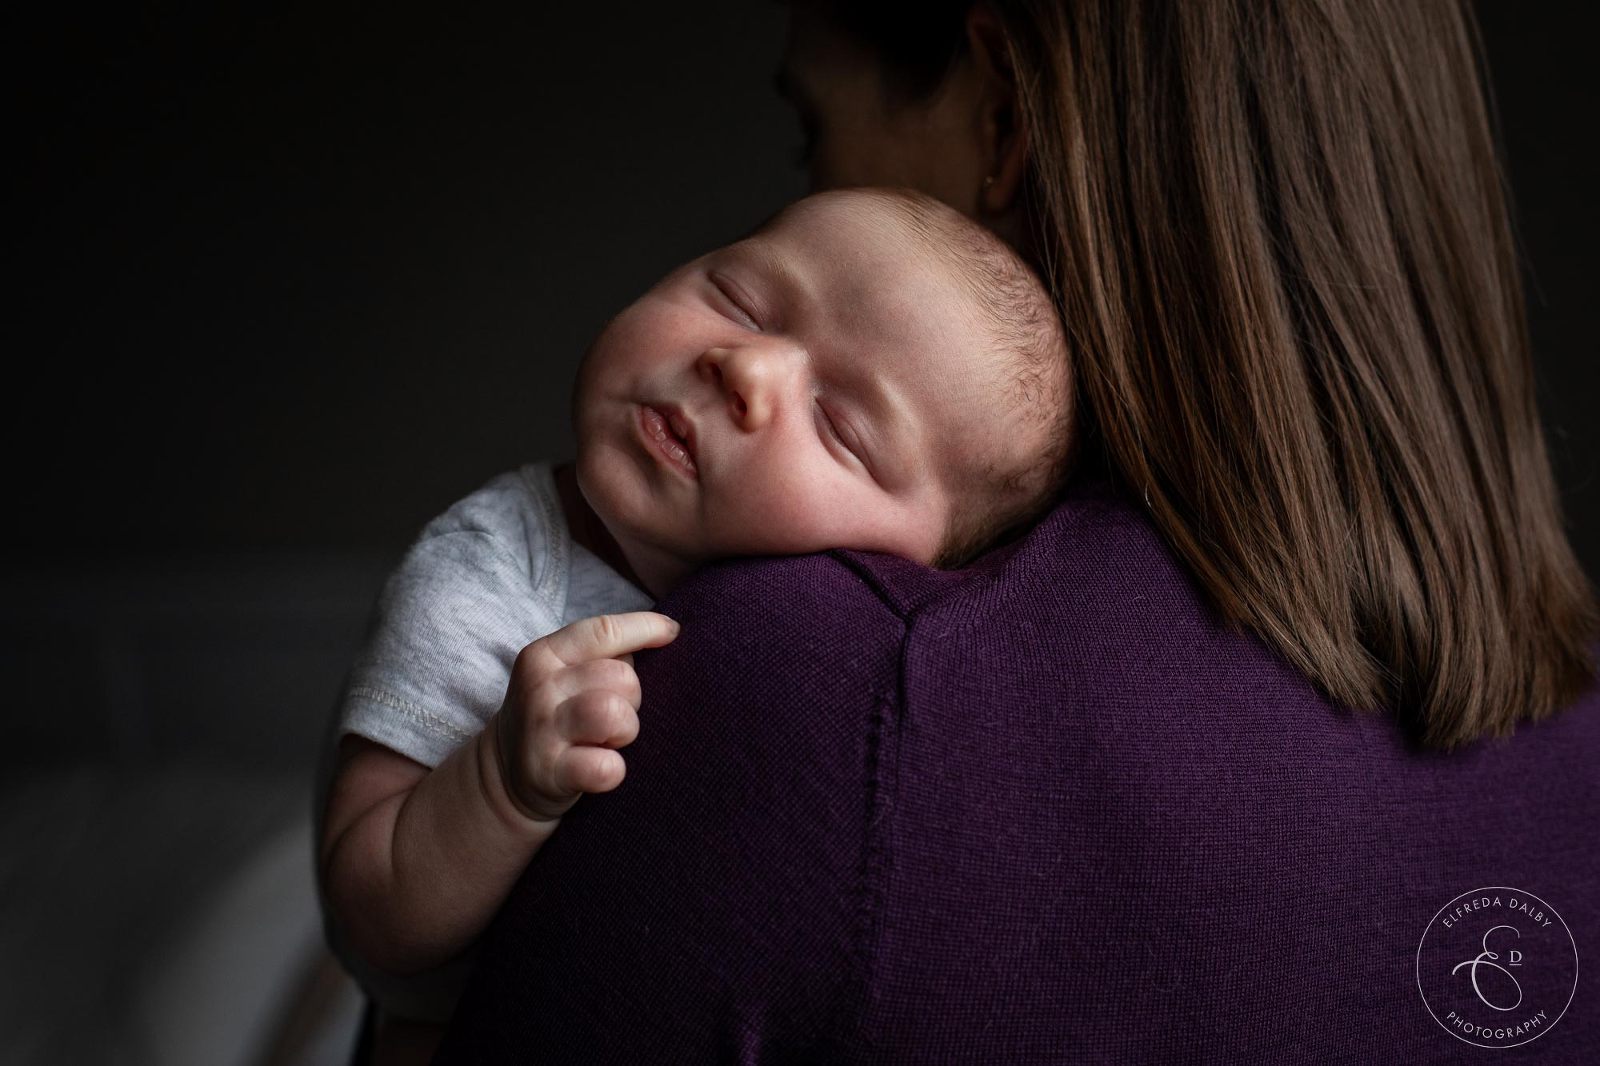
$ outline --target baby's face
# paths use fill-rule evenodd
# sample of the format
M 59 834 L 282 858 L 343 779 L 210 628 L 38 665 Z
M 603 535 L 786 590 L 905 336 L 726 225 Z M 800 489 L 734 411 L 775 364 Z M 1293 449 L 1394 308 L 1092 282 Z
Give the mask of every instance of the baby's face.
M 645 584 L 658 595 L 706 560 L 736 555 L 795 554 L 843 547 L 887 552 L 928 563 L 941 542 L 963 471 L 1002 441 L 1007 419 L 988 354 L 993 344 L 955 275 L 920 248 L 896 213 L 867 194 L 845 191 L 810 198 L 790 208 L 762 232 L 680 267 L 612 320 L 590 348 L 580 371 L 575 399 L 578 484 Z

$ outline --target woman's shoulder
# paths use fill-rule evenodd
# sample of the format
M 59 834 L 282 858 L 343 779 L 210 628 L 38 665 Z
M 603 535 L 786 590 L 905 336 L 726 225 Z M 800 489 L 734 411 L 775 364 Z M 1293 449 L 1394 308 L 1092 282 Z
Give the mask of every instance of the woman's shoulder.
M 938 616 L 957 624 L 975 624 L 994 614 L 1032 616 L 1070 600 L 1084 613 L 1097 593 L 1116 597 L 1127 589 L 1130 577 L 1181 588 L 1186 579 L 1141 505 L 1108 477 L 1083 477 L 1068 483 L 1055 505 L 1033 527 L 956 571 L 935 570 L 897 557 L 868 552 L 844 551 L 835 554 L 903 618 Z
M 1109 478 L 1076 479 L 1065 488 L 1059 501 L 1032 529 L 959 570 L 938 570 L 889 554 L 845 549 L 812 555 L 724 560 L 702 569 L 664 600 L 661 608 L 679 618 L 689 615 L 710 623 L 780 632 L 824 626 L 835 631 L 899 630 L 935 617 L 955 626 L 981 625 L 986 618 L 1038 618 L 1070 606 L 1072 614 L 1088 619 L 1123 599 L 1134 581 L 1180 602 L 1191 602 L 1193 588 L 1142 508 Z
M 744 557 L 719 560 L 702 567 L 660 601 L 659 609 L 686 623 L 693 621 L 736 628 L 759 628 L 761 632 L 785 636 L 822 625 L 830 629 L 901 628 L 902 619 L 860 568 L 850 564 L 840 551 L 796 556 Z

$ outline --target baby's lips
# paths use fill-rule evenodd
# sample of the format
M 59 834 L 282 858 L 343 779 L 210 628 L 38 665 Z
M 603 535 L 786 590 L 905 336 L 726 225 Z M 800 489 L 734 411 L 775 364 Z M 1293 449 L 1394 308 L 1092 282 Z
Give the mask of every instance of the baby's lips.
M 698 463 L 698 445 L 695 427 L 682 408 L 672 404 L 663 404 L 658 407 L 666 422 L 670 432 L 678 438 L 690 458 L 691 462 Z

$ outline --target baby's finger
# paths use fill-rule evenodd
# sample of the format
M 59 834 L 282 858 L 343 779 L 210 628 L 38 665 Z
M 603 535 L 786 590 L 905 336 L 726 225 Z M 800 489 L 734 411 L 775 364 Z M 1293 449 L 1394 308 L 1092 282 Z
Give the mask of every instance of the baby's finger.
M 617 659 L 597 659 L 564 668 L 546 681 L 544 691 L 557 707 L 569 699 L 587 691 L 603 691 L 615 693 L 636 709 L 642 704 L 641 687 L 636 673 L 631 666 Z
M 622 781 L 625 775 L 625 761 L 619 753 L 608 748 L 583 745 L 575 745 L 562 754 L 559 777 L 574 789 L 583 792 L 605 792 L 616 788 Z
M 636 708 L 617 692 L 605 689 L 591 689 L 580 693 L 563 702 L 557 712 L 558 732 L 571 744 L 590 744 L 615 748 L 629 745 L 639 734 L 639 722 Z
M 646 647 L 660 647 L 672 641 L 678 633 L 679 625 L 675 620 L 656 612 L 641 611 L 596 616 L 578 620 L 535 642 L 527 650 L 539 648 L 563 665 L 571 665 L 601 658 L 614 658 Z

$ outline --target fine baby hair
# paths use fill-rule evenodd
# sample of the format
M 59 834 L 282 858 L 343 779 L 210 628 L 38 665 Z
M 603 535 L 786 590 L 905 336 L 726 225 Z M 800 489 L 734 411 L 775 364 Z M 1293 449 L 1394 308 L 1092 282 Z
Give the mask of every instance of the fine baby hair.
M 1012 247 L 988 229 L 935 198 L 908 188 L 874 190 L 899 214 L 930 255 L 953 267 L 955 276 L 966 289 L 993 345 L 988 352 L 972 352 L 970 358 L 990 364 L 1021 427 L 1033 428 L 1036 446 L 1005 449 L 986 457 L 973 469 L 934 563 L 940 569 L 959 568 L 1014 531 L 1030 526 L 1053 502 L 1069 468 L 1077 438 L 1067 347 L 1056 306 L 1038 275 Z

